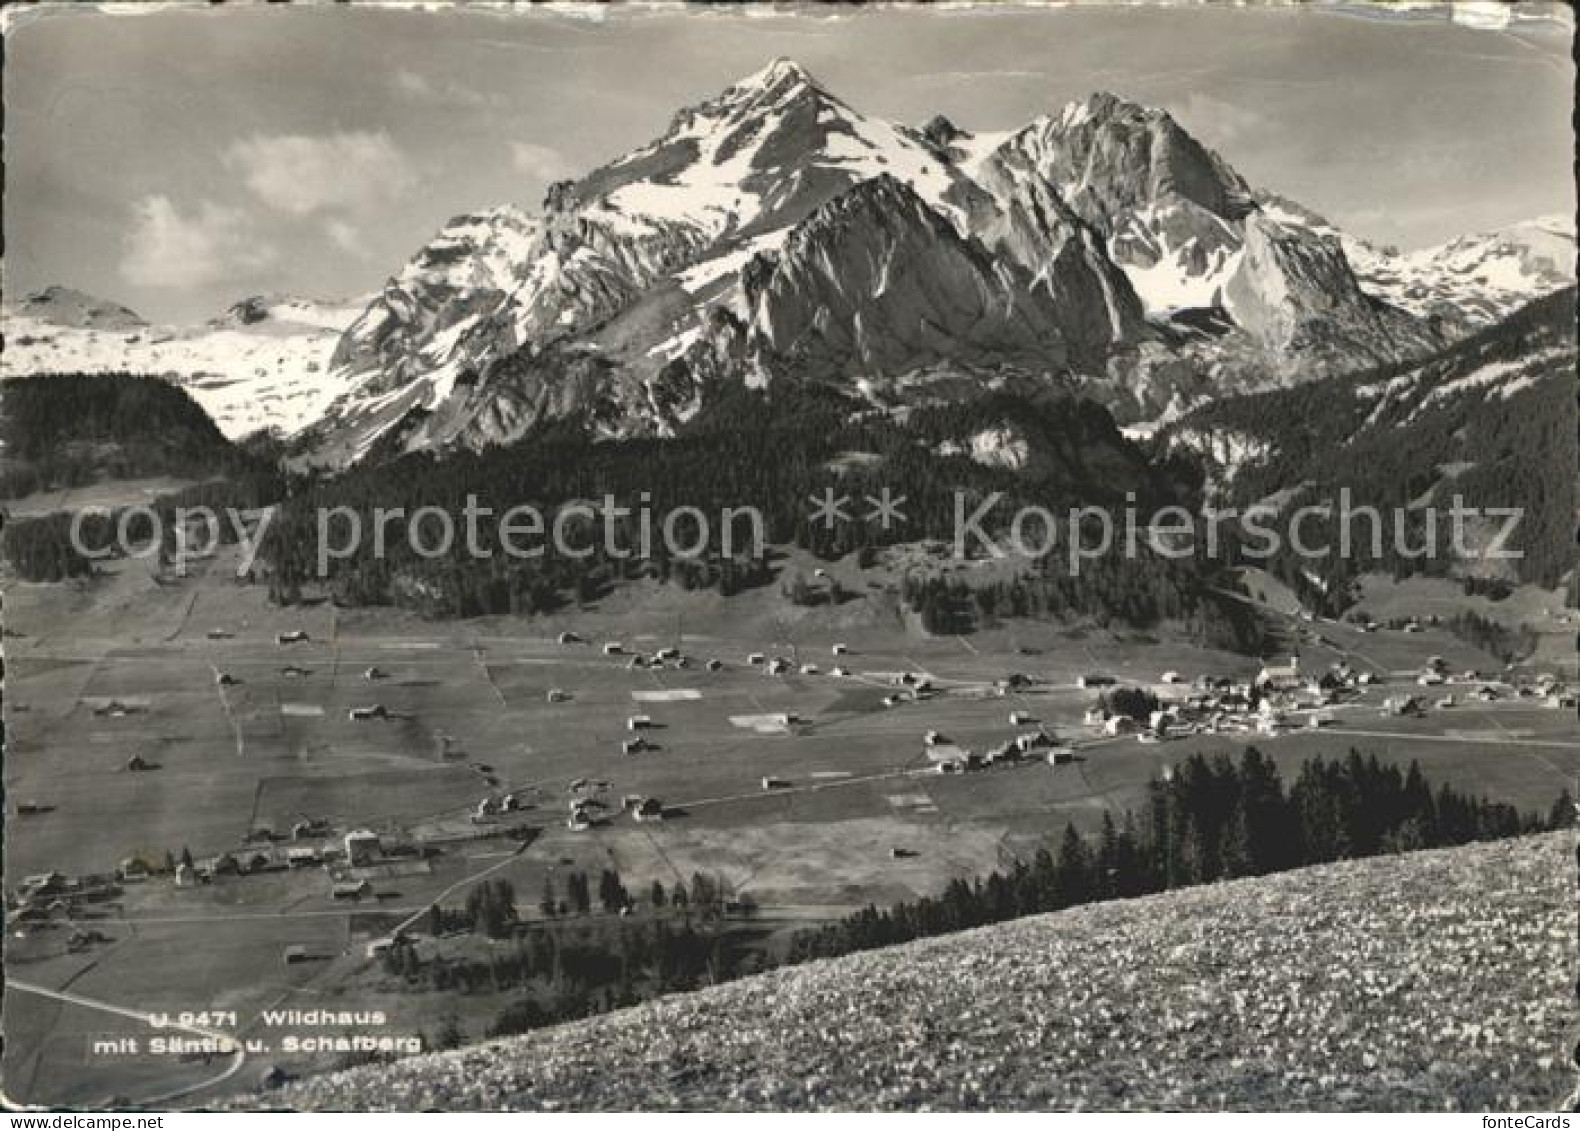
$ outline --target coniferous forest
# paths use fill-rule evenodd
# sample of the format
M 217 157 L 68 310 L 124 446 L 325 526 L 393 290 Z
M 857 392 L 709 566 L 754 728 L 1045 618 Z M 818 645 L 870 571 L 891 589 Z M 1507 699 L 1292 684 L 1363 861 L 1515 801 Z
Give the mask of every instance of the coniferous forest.
M 1032 860 L 973 882 L 955 879 L 941 895 L 882 909 L 871 906 L 837 923 L 800 935 L 791 951 L 791 961 L 835 956 L 1103 900 L 1130 897 L 1348 859 L 1503 838 L 1572 825 L 1575 807 L 1566 790 L 1546 814 L 1522 813 L 1509 805 L 1430 784 L 1413 761 L 1405 771 L 1353 749 L 1342 760 L 1308 759 L 1293 784 L 1286 787 L 1274 763 L 1255 747 L 1247 747 L 1237 763 L 1228 755 L 1194 755 L 1151 783 L 1140 811 L 1105 815 L 1099 836 L 1087 838 L 1068 825 L 1056 852 L 1041 849 Z
M 605 868 L 596 886 L 580 871 L 545 883 L 535 923 L 518 919 L 519 896 L 505 880 L 478 885 L 461 909 L 432 909 L 425 929 L 437 938 L 466 930 L 506 943 L 483 958 L 421 958 L 413 946 L 400 945 L 385 953 L 382 968 L 409 992 L 444 991 L 505 996 L 506 1002 L 481 1037 L 515 1033 L 628 1006 L 663 994 L 723 982 L 778 966 L 853 953 L 1076 906 L 1345 860 L 1496 839 L 1572 825 L 1574 801 L 1563 792 L 1545 814 L 1531 813 L 1427 781 L 1414 761 L 1404 770 L 1352 749 L 1343 759 L 1311 759 L 1287 786 L 1273 761 L 1252 746 L 1239 757 L 1193 755 L 1150 784 L 1139 810 L 1106 814 L 1096 835 L 1084 835 L 1068 824 L 1056 844 L 1011 867 L 971 881 L 954 879 L 941 894 L 882 908 L 870 906 L 834 923 L 797 932 L 784 946 L 765 946 L 751 907 L 715 878 L 698 873 L 687 883 L 628 892 L 617 872 Z M 460 1040 L 446 1041 L 446 1021 L 434 1039 L 440 1048 Z

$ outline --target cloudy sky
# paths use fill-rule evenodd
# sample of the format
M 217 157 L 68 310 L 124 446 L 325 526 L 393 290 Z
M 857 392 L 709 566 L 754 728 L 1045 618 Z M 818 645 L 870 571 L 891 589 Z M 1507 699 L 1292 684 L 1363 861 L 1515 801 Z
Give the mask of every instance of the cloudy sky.
M 540 10 L 507 12 L 283 7 L 104 14 L 88 10 L 11 13 L 6 46 L 5 288 L 13 295 L 59 281 L 120 301 L 156 320 L 207 318 L 240 296 L 274 289 L 331 298 L 373 290 L 451 215 L 508 201 L 536 208 L 546 182 L 586 170 L 662 133 L 675 109 L 709 96 L 778 55 L 792 56 L 858 110 L 916 124 L 941 111 L 968 129 L 1007 129 L 1099 88 L 1167 109 L 1255 184 L 1277 189 L 1365 237 L 1410 248 L 1543 213 L 1573 213 L 1570 27 L 1531 19 L 1500 29 L 1470 27 L 1440 9 L 1389 18 L 1366 8 L 1086 7 L 987 11 L 889 9 L 741 14 L 629 9 L 596 17 Z

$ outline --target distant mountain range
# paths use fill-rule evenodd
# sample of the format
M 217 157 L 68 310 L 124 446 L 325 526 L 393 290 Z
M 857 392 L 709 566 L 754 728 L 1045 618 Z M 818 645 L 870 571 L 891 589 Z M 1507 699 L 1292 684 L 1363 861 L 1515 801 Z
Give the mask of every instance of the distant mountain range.
M 1365 244 L 1304 207 L 1252 186 L 1166 113 L 1098 93 L 1009 133 L 973 134 L 940 117 L 917 129 L 862 115 L 783 58 L 705 102 L 679 111 L 660 138 L 581 177 L 551 186 L 537 215 L 506 205 L 453 219 L 366 302 L 327 305 L 279 297 L 250 298 L 201 329 L 154 330 L 127 310 L 55 287 L 6 311 L 6 372 L 125 369 L 174 375 L 232 436 L 264 426 L 290 433 L 306 462 L 340 468 L 374 454 L 506 444 L 546 419 L 579 422 L 597 436 L 672 435 L 721 388 L 792 382 L 828 384 L 885 409 L 958 398 L 992 387 L 1032 396 L 1075 389 L 1104 402 L 1122 423 L 1171 419 L 1211 399 L 1428 356 L 1534 298 L 1573 282 L 1574 225 L 1548 218 L 1402 255 Z
M 133 372 L 167 377 L 188 391 L 229 437 L 236 438 L 266 428 L 292 433 L 317 419 L 338 389 L 329 371 L 331 358 L 342 333 L 367 301 L 321 302 L 287 296 L 256 296 L 237 303 L 220 316 L 196 327 L 152 326 L 130 310 L 65 287 L 49 287 L 4 310 L 5 347 L 0 369 L 7 378 L 29 374 Z

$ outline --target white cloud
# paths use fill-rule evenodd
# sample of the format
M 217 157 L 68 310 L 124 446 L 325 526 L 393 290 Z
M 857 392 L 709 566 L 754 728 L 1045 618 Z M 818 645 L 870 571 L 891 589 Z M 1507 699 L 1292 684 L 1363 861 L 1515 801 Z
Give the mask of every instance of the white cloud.
M 368 258 L 369 252 L 363 241 L 361 230 L 354 225 L 342 219 L 332 218 L 324 222 L 324 232 L 334 244 L 341 249 L 360 258 Z
M 427 98 L 433 96 L 434 90 L 430 80 L 418 73 L 409 70 L 401 69 L 393 73 L 392 82 L 396 91 L 401 94 L 414 98 Z
M 1174 117 L 1186 131 L 1214 146 L 1226 146 L 1247 137 L 1253 137 L 1265 122 L 1264 115 L 1254 110 L 1194 91 L 1174 108 Z
M 400 197 L 417 185 L 417 173 L 407 157 L 387 134 L 358 131 L 319 136 L 254 137 L 233 143 L 224 154 L 225 167 L 240 171 L 249 189 L 263 202 L 276 210 L 300 216 L 332 208 L 361 209 Z
M 483 92 L 452 79 L 446 79 L 438 83 L 420 73 L 406 69 L 399 69 L 391 76 L 391 84 L 396 95 L 412 101 L 469 108 L 496 107 L 504 105 L 504 99 L 499 94 Z
M 550 147 L 532 143 L 512 142 L 510 148 L 512 164 L 518 172 L 548 182 L 570 177 L 576 172 L 564 155 Z
M 185 214 L 165 195 L 151 195 L 134 205 L 133 219 L 119 271 L 132 283 L 152 287 L 191 288 L 259 269 L 276 260 L 276 249 L 259 239 L 244 212 L 208 201 L 200 202 L 191 213 Z

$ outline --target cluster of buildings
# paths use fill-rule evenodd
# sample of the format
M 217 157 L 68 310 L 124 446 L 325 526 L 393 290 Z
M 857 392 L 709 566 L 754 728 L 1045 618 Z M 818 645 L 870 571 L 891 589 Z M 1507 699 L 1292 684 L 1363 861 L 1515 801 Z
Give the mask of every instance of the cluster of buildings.
M 1297 725 L 1320 727 L 1333 721 L 1332 707 L 1355 698 L 1376 679 L 1370 672 L 1356 670 L 1346 663 L 1336 663 L 1316 674 L 1302 672 L 1298 654 L 1281 663 L 1267 662 L 1250 681 L 1204 675 L 1188 681 L 1177 671 L 1164 672 L 1155 687 L 1135 690 L 1137 701 L 1147 703 L 1146 714 L 1112 706 L 1118 695 L 1107 695 L 1085 711 L 1084 726 L 1106 737 L 1134 734 L 1144 743 L 1192 734 L 1253 733 L 1269 737 Z M 1102 676 L 1087 676 L 1080 682 L 1083 687 L 1107 687 L 1115 682 Z
M 1058 740 L 1025 711 L 1012 711 L 1009 716 L 1010 726 L 1029 727 L 991 746 L 980 754 L 956 743 L 936 730 L 928 730 L 923 737 L 924 751 L 936 773 L 949 775 L 969 773 L 987 769 L 996 765 L 1006 765 L 1041 758 L 1051 765 L 1062 765 L 1075 761 L 1075 748 Z

